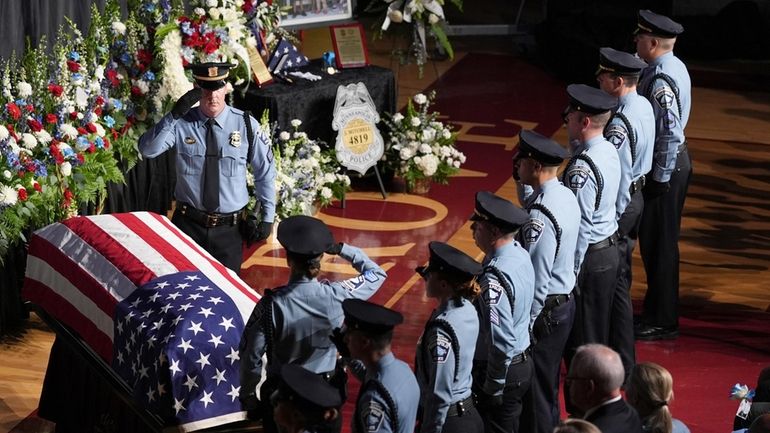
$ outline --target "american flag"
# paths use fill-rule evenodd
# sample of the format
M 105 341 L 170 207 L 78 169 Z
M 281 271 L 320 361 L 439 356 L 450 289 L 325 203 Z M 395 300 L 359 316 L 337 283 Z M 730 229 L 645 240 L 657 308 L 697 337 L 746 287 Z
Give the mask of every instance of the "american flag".
M 30 244 L 23 295 L 58 320 L 71 328 L 133 388 L 136 400 L 172 425 L 177 425 L 185 432 L 245 419 L 237 397 L 239 388 L 239 359 L 238 346 L 245 323 L 259 298 L 236 274 L 222 265 L 180 231 L 166 217 L 146 212 L 72 218 L 46 227 L 34 233 Z
M 297 48 L 290 42 L 283 38 L 277 45 L 269 62 L 268 67 L 271 72 L 275 72 L 275 70 L 285 55 L 287 57 L 280 70 L 288 70 L 307 65 L 309 62 L 308 58 L 300 53 Z

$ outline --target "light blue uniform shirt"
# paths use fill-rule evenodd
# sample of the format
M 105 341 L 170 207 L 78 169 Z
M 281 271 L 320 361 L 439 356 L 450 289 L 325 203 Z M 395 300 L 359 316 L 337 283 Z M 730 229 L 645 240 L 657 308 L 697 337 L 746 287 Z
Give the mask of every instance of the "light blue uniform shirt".
M 588 246 L 608 238 L 617 231 L 616 204 L 620 179 L 620 163 L 618 153 L 613 146 L 600 134 L 583 143 L 574 150 L 574 155 L 585 154 L 594 162 L 598 173 L 593 170 L 586 161 L 574 157 L 565 170 L 564 174 L 565 184 L 574 192 L 577 199 L 581 214 L 580 224 L 575 253 L 574 273 L 578 273 L 582 264 Z M 595 208 L 597 196 L 601 196 L 598 209 Z M 601 189 L 598 180 L 602 180 Z
M 472 378 L 471 374 L 473 357 L 479 332 L 479 320 L 476 310 L 471 302 L 463 298 L 451 299 L 441 303 L 431 316 L 430 320 L 439 319 L 449 322 L 457 337 L 459 348 L 458 354 L 452 346 L 452 337 L 438 327 L 431 327 L 418 340 L 415 358 L 415 372 L 421 392 L 422 418 L 420 433 L 441 433 L 450 405 L 461 401 L 471 396 Z M 459 356 L 459 370 L 455 371 L 456 360 Z
M 684 63 L 675 56 L 672 51 L 648 62 L 648 67 L 643 70 L 637 90 L 642 95 L 649 99 L 653 109 L 656 121 L 656 131 L 652 172 L 652 179 L 658 182 L 668 182 L 676 164 L 678 147 L 685 142 L 684 130 L 689 119 L 691 104 L 691 83 L 689 74 Z M 677 88 L 681 105 L 681 118 L 674 90 L 667 82 L 660 78 L 651 84 L 652 77 L 660 73 L 664 73 L 672 78 Z M 650 94 L 645 94 L 648 88 L 651 88 Z
M 495 250 L 491 256 L 486 256 L 482 263 L 484 267 L 493 266 L 502 273 L 513 293 L 514 303 L 512 308 L 505 290 L 497 275 L 486 271 L 479 280 L 482 291 L 476 301 L 480 315 L 479 324 L 480 330 L 474 359 L 487 362 L 486 379 L 482 386 L 485 392 L 491 395 L 502 395 L 511 359 L 528 348 L 530 344 L 529 330 L 530 320 L 529 315 L 533 301 L 535 276 L 529 253 L 515 240 Z
M 414 374 L 409 366 L 390 352 L 380 359 L 376 368 L 366 370 L 365 375 L 362 379 L 362 385 L 373 379 L 379 381 L 389 393 L 395 405 L 398 422 L 398 430 L 394 430 L 390 408 L 385 399 L 375 387 L 369 386 L 357 401 L 355 417 L 352 432 L 357 433 L 413 433 L 420 400 L 420 389 Z M 364 431 L 358 431 L 356 427 L 357 422 L 363 427 Z
M 273 325 L 274 329 L 272 355 L 272 363 L 268 375 L 277 374 L 283 364 L 297 364 L 314 373 L 326 373 L 335 369 L 337 350 L 329 337 L 334 329 L 342 325 L 344 315 L 341 304 L 345 299 L 354 298 L 366 300 L 378 290 L 386 278 L 387 273 L 358 248 L 344 244 L 339 256 L 349 261 L 360 274 L 356 277 L 341 281 L 334 281 L 301 278 L 290 280 L 288 284 L 275 290 L 273 296 Z M 253 393 L 260 380 L 262 371 L 262 357 L 266 349 L 266 341 L 263 327 L 254 325 L 248 328 L 244 338 L 245 347 L 241 355 L 241 395 Z M 255 308 L 249 321 L 260 320 L 265 312 L 261 301 Z
M 530 314 L 530 327 L 543 309 L 546 296 L 571 293 L 576 281 L 574 260 L 581 213 L 574 193 L 560 182 L 557 178 L 553 178 L 534 190 L 524 203 L 530 215 L 530 220 L 521 229 L 523 245 L 529 252 L 535 274 L 535 295 Z M 537 208 L 532 207 L 537 204 L 543 206 L 550 211 L 561 230 L 559 249 L 557 255 L 557 230 L 550 218 Z
M 182 118 L 176 120 L 168 113 L 152 128 L 143 134 L 139 142 L 139 150 L 144 157 L 153 158 L 173 147 L 177 148 L 176 165 L 177 175 L 175 193 L 176 201 L 185 202 L 200 210 L 205 210 L 202 201 L 205 156 L 206 152 L 207 119 L 198 108 L 193 108 Z M 245 207 L 249 200 L 249 192 L 246 184 L 248 144 L 247 133 L 242 111 L 228 106 L 216 118 L 215 133 L 220 151 L 219 208 L 214 211 L 221 213 L 237 212 Z M 275 180 L 276 174 L 270 141 L 261 130 L 256 120 L 251 116 L 252 129 L 255 139 L 253 157 L 250 163 L 254 177 L 257 202 L 261 204 L 261 220 L 272 223 L 275 216 Z
M 608 141 L 615 146 L 618 151 L 621 165 L 621 178 L 616 206 L 616 216 L 619 220 L 631 200 L 630 189 L 630 184 L 649 172 L 652 166 L 652 162 L 655 134 L 655 117 L 649 101 L 634 91 L 620 97 L 617 111 L 623 114 L 628 120 L 632 130 L 628 131 L 624 122 L 619 117 L 614 117 L 605 131 L 605 135 Z M 635 152 L 635 158 L 631 153 L 631 136 L 636 137 Z

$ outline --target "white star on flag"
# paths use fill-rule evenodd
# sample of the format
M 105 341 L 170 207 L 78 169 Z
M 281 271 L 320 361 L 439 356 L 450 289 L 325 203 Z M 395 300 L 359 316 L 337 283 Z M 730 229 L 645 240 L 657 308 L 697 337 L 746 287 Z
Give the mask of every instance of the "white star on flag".
M 205 392 L 204 390 L 203 396 L 199 401 L 203 402 L 204 403 L 204 407 L 208 408 L 208 404 L 212 404 L 214 403 L 211 397 L 213 393 L 214 392 Z

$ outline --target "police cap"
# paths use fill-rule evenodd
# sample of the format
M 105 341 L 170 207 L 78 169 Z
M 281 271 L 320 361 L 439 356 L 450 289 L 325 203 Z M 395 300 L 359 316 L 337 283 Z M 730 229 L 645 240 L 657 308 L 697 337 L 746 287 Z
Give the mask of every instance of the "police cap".
M 302 408 L 311 409 L 323 409 L 340 407 L 343 403 L 339 390 L 331 385 L 319 375 L 307 370 L 301 366 L 294 364 L 286 364 L 281 367 L 280 374 L 283 386 L 279 386 L 277 400 L 289 400 Z
M 343 301 L 342 306 L 344 313 L 346 326 L 350 329 L 354 329 L 369 333 L 378 334 L 383 334 L 390 331 L 397 325 L 403 323 L 403 315 L 398 312 L 377 304 L 358 299 L 347 299 Z
M 226 79 L 229 74 L 229 69 L 235 66 L 235 65 L 228 63 L 219 63 L 209 62 L 207 63 L 201 63 L 193 64 L 189 66 L 192 71 L 193 78 L 195 79 L 197 84 L 202 88 L 210 90 L 217 90 L 226 85 Z
M 301 215 L 289 217 L 279 223 L 277 231 L 277 238 L 279 242 L 288 252 L 306 256 L 318 256 L 327 250 L 334 242 L 333 237 L 328 227 L 320 220 L 309 216 Z
M 570 84 L 567 88 L 567 92 L 570 98 L 570 107 L 574 110 L 585 113 L 589 115 L 593 115 L 603 113 L 612 110 L 617 106 L 618 100 L 614 97 L 599 89 L 583 84 Z
M 436 241 L 429 242 L 430 257 L 428 266 L 423 266 L 416 268 L 416 272 L 423 276 L 427 276 L 428 272 L 440 272 L 460 277 L 467 280 L 471 280 L 482 273 L 482 266 L 475 260 L 460 250 L 445 243 Z
M 619 75 L 639 75 L 643 69 L 647 67 L 647 63 L 635 56 L 627 52 L 619 51 L 609 47 L 600 48 L 599 65 L 595 75 L 598 75 L 604 72 L 608 72 Z
M 519 134 L 519 142 L 517 158 L 525 157 L 534 159 L 544 166 L 559 166 L 565 159 L 569 157 L 569 153 L 563 146 L 551 139 L 531 130 L 522 130 Z
M 474 213 L 471 215 L 470 220 L 475 221 L 486 221 L 506 232 L 513 232 L 528 221 L 529 217 L 528 213 L 511 202 L 488 191 L 481 191 L 476 193 Z
M 684 29 L 682 25 L 663 15 L 658 14 L 648 10 L 640 10 L 638 14 L 638 22 L 635 34 L 648 34 L 665 38 L 673 38 L 684 32 Z

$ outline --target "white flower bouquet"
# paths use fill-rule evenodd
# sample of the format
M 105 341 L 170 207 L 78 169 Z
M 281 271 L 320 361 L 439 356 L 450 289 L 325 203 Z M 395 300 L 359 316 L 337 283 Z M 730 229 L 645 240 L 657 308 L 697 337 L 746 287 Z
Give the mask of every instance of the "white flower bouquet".
M 391 116 L 386 116 L 384 120 L 389 132 L 389 138 L 384 156 L 387 166 L 391 168 L 396 175 L 404 178 L 408 189 L 412 189 L 418 180 L 429 179 L 437 183 L 446 184 L 450 176 L 457 173 L 466 159 L 465 155 L 454 147 L 457 135 L 450 127 L 437 120 L 439 113 L 428 111 L 435 97 L 435 91 L 427 95 L 421 93 L 416 95 L 408 102 L 405 114 L 397 113 Z

